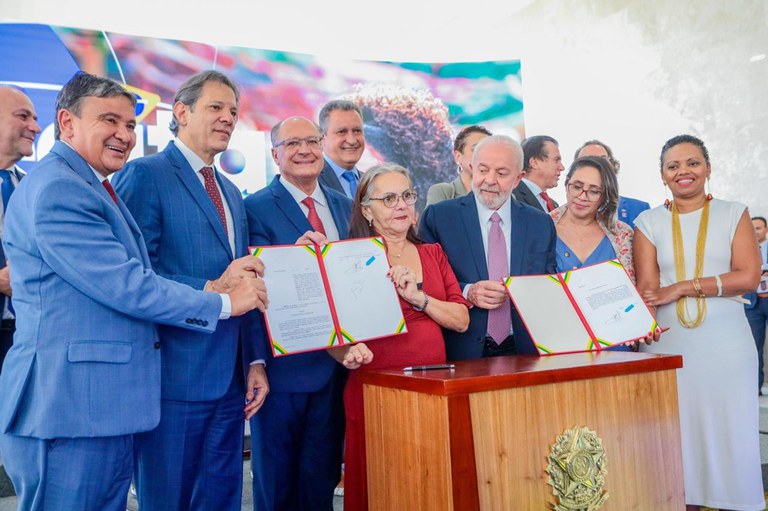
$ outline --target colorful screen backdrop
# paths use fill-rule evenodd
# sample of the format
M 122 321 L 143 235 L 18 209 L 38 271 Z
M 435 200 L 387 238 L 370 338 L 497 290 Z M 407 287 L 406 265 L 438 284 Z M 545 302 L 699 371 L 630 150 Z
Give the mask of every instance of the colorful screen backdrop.
M 168 128 L 174 94 L 181 83 L 197 72 L 214 68 L 228 75 L 241 87 L 240 118 L 228 150 L 219 156 L 218 165 L 246 196 L 264 186 L 277 171 L 270 154 L 269 130 L 275 123 L 295 114 L 315 120 L 320 109 L 328 100 L 343 98 L 356 102 L 363 110 L 367 148 L 359 167 L 362 171 L 377 163 L 387 161 L 399 163 L 411 171 L 422 207 L 430 184 L 452 180 L 458 175 L 452 152 L 452 140 L 462 127 L 480 123 L 495 133 L 510 135 L 519 141 L 524 135 L 520 60 L 464 63 L 412 63 L 357 61 L 284 52 L 232 47 L 216 47 L 202 43 L 143 37 L 34 24 L 1 23 L 0 32 L 0 82 L 23 86 L 35 104 L 43 131 L 36 144 L 36 155 L 19 163 L 28 171 L 52 147 L 55 98 L 61 86 L 78 70 L 110 77 L 126 85 L 139 99 L 137 114 L 141 124 L 132 159 L 161 150 L 173 136 Z

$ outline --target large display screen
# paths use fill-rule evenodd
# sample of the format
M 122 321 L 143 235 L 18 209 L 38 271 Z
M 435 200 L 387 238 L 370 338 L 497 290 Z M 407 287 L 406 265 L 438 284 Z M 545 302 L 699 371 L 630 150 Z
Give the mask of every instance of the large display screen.
M 161 150 L 173 136 L 168 128 L 174 94 L 181 83 L 197 72 L 214 68 L 226 74 L 241 86 L 239 121 L 228 150 L 220 155 L 216 164 L 247 196 L 265 185 L 277 171 L 270 154 L 269 130 L 278 122 L 290 116 L 303 116 L 316 121 L 320 108 L 330 99 L 345 98 L 355 102 L 363 109 L 367 149 L 358 167 L 363 171 L 374 164 L 386 161 L 399 163 L 411 171 L 422 205 L 428 187 L 433 183 L 452 180 L 458 175 L 452 149 L 454 135 L 464 126 L 480 123 L 495 133 L 509 135 L 518 140 L 524 137 L 521 61 L 429 63 L 360 61 L 250 48 L 218 47 L 198 42 L 152 38 L 35 24 L 0 23 L 0 82 L 23 87 L 35 103 L 43 132 L 36 143 L 36 153 L 19 164 L 28 170 L 52 147 L 55 98 L 60 88 L 78 69 L 115 79 L 133 91 L 140 100 L 137 109 L 140 125 L 132 159 Z

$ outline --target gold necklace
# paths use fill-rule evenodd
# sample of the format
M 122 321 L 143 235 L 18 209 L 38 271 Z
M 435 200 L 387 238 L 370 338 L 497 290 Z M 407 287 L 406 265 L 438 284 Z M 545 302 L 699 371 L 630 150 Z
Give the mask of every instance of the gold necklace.
M 670 208 L 672 215 L 672 226 L 673 250 L 677 282 L 686 281 L 686 274 L 685 259 L 679 215 L 676 201 L 673 201 Z M 695 258 L 694 279 L 702 277 L 709 213 L 709 201 L 706 201 L 701 214 L 697 237 Z M 695 296 L 696 308 L 696 315 L 693 320 L 689 319 L 686 296 L 677 299 L 676 308 L 678 320 L 682 326 L 689 329 L 698 327 L 703 321 L 706 311 L 706 302 L 704 297 Z

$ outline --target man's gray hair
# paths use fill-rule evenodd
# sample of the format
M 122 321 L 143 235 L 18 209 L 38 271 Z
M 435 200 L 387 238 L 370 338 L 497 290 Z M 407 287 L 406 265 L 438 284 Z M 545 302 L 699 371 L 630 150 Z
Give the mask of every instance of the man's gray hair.
M 510 137 L 505 135 L 491 135 L 480 140 L 475 147 L 473 154 L 472 163 L 474 164 L 481 148 L 487 145 L 494 144 L 502 145 L 514 151 L 519 168 L 522 170 L 524 161 L 523 158 L 523 150 L 520 144 Z
M 63 109 L 67 110 L 79 118 L 81 114 L 83 100 L 88 97 L 107 98 L 122 96 L 127 98 L 135 108 L 136 104 L 136 97 L 117 82 L 111 79 L 82 72 L 78 72 L 63 87 L 58 94 L 56 102 L 56 113 Z M 54 135 L 56 140 L 60 139 L 61 131 L 58 122 L 58 116 L 56 116 L 54 124 Z
M 323 106 L 319 113 L 319 125 L 321 133 L 325 135 L 327 132 L 330 114 L 334 111 L 352 111 L 357 112 L 361 119 L 363 118 L 362 112 L 359 106 L 354 102 L 346 100 L 332 100 Z
M 236 104 L 239 104 L 240 91 L 236 84 L 229 78 L 221 72 L 213 70 L 203 72 L 199 73 L 190 78 L 181 85 L 174 98 L 174 104 L 180 102 L 188 106 L 193 112 L 195 105 L 201 96 L 205 84 L 211 82 L 220 83 L 232 89 L 235 95 Z M 178 122 L 174 114 L 169 127 L 174 136 L 178 136 L 179 127 Z

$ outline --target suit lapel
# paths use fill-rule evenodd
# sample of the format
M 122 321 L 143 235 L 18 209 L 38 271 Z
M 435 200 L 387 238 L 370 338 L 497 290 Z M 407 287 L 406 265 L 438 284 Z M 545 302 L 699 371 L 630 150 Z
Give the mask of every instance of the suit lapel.
M 488 275 L 487 260 L 485 254 L 481 229 L 486 227 L 479 225 L 478 213 L 473 192 L 459 199 L 460 207 L 459 212 L 465 234 L 461 239 L 467 241 L 468 245 L 466 252 L 471 253 L 474 262 L 479 276 L 479 280 L 488 280 Z
M 528 226 L 523 217 L 524 212 L 523 206 L 514 199 L 510 198 L 511 203 L 510 218 L 510 241 L 509 245 L 510 255 L 510 275 L 518 275 L 522 273 L 523 267 L 523 258 L 526 251 L 523 245 L 528 236 L 527 230 Z
M 516 189 L 520 196 L 522 202 L 538 209 L 544 212 L 544 210 L 538 200 L 530 189 L 525 183 L 521 182 Z
M 345 239 L 348 237 L 349 227 L 349 213 L 344 211 L 346 208 L 339 198 L 331 194 L 325 186 L 321 185 L 321 189 L 328 203 L 328 205 L 339 235 L 339 239 Z
M 130 228 L 133 234 L 136 249 L 140 254 L 143 262 L 146 267 L 151 267 L 151 264 L 143 237 L 142 233 L 124 202 L 118 197 L 118 206 L 126 222 Z
M 238 202 L 242 200 L 242 196 L 237 188 L 231 185 L 227 178 L 216 171 L 216 175 L 220 188 L 228 206 L 231 214 L 234 232 L 234 238 L 236 254 L 241 254 L 246 252 L 247 248 L 247 240 L 243 238 L 242 233 L 238 226 L 242 225 L 246 220 L 240 217 L 241 210 L 238 206 Z
M 219 215 L 210 197 L 194 171 L 190 166 L 179 150 L 170 142 L 164 151 L 167 156 L 174 167 L 177 175 L 184 186 L 198 205 L 208 220 L 215 232 L 217 237 L 227 252 L 231 254 L 231 248 Z
M 276 175 L 269 187 L 277 206 L 286 218 L 293 224 L 300 236 L 307 231 L 312 229 L 308 220 L 301 210 L 296 201 L 284 186 L 280 182 L 280 177 Z
M 51 150 L 51 151 L 63 158 L 73 170 L 78 175 L 93 188 L 95 192 L 105 200 L 109 206 L 115 208 L 120 212 L 120 216 L 129 228 L 133 236 L 133 242 L 135 251 L 141 256 L 142 261 L 146 267 L 150 267 L 150 262 L 143 239 L 143 236 L 138 226 L 135 222 L 130 212 L 119 197 L 116 205 L 114 201 L 88 164 L 83 158 L 67 145 L 61 142 L 57 142 Z
M 345 193 L 340 181 L 339 180 L 334 171 L 327 161 L 324 161 L 324 166 L 319 178 L 319 180 L 322 184 L 343 194 Z

